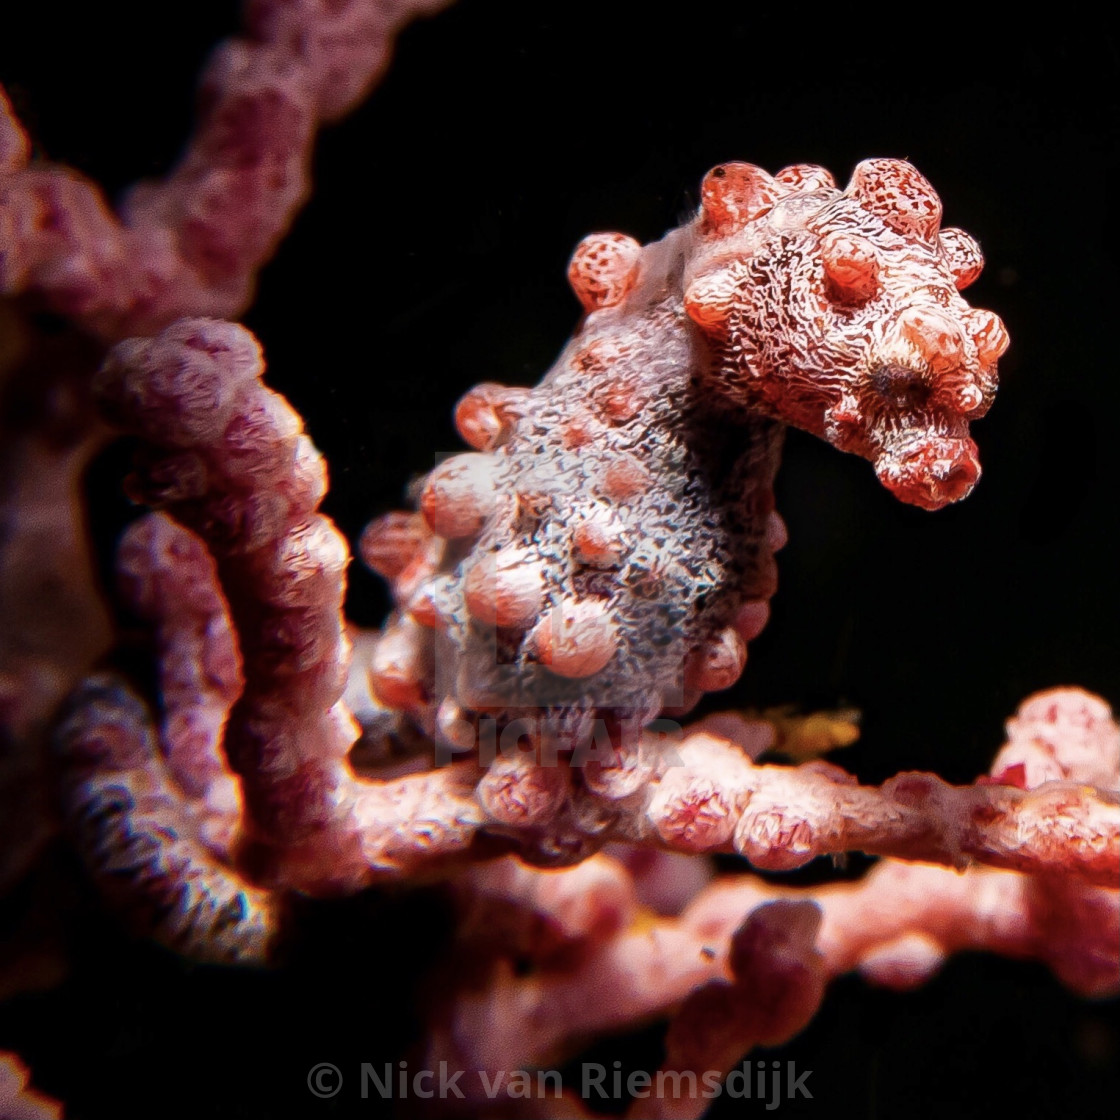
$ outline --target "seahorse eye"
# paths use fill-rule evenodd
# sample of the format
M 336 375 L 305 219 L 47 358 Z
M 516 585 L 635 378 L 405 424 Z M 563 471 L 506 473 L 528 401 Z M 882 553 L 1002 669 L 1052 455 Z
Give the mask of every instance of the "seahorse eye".
M 707 174 L 701 184 L 701 207 L 705 229 L 710 233 L 721 237 L 736 232 L 768 211 L 773 205 L 780 193 L 774 179 L 762 168 L 742 161 L 718 166 Z

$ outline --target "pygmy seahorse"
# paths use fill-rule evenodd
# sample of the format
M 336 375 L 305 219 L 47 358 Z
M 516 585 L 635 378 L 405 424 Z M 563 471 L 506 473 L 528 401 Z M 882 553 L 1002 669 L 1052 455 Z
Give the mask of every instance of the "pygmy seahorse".
M 374 655 L 372 686 L 383 703 L 407 710 L 445 745 L 480 750 L 480 723 L 526 739 L 534 752 L 583 751 L 582 781 L 608 797 L 623 797 L 639 783 L 641 767 L 630 754 L 640 729 L 660 713 L 681 715 L 706 692 L 730 687 L 743 671 L 749 643 L 765 624 L 776 581 L 773 555 L 786 538 L 771 492 L 785 425 L 793 425 L 870 460 L 884 485 L 904 501 L 935 510 L 968 494 L 981 473 L 968 422 L 986 413 L 996 390 L 996 364 L 1009 339 L 997 315 L 971 307 L 958 293 L 977 278 L 984 263 L 976 241 L 958 228 L 940 228 L 941 201 L 919 171 L 899 159 L 860 162 L 844 192 L 818 165 L 794 165 L 773 176 L 749 163 L 727 163 L 707 173 L 695 218 L 646 247 L 620 233 L 590 235 L 576 248 L 568 278 L 586 313 L 572 340 L 536 389 L 478 385 L 457 405 L 457 429 L 474 450 L 447 458 L 425 479 L 416 514 L 390 514 L 369 526 L 361 544 L 365 560 L 393 582 L 397 609 Z M 610 749 L 606 761 L 591 749 L 602 742 Z

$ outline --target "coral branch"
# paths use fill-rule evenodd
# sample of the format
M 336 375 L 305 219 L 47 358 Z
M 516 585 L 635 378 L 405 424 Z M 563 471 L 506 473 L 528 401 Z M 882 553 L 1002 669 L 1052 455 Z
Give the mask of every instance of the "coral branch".
M 472 928 L 487 928 L 490 941 L 472 951 L 487 961 L 487 979 L 444 996 L 435 1013 L 427 1060 L 445 1060 L 475 1078 L 533 1065 L 565 1051 L 579 1039 L 680 1008 L 670 1028 L 663 1071 L 725 1071 L 752 1045 L 782 1042 L 798 1031 L 817 1006 L 823 979 L 856 969 L 874 982 L 902 990 L 923 983 L 956 951 L 983 950 L 1044 962 L 1073 990 L 1094 998 L 1120 993 L 1120 884 L 1115 871 L 1098 885 L 1068 871 L 1033 868 L 1034 874 L 976 866 L 960 872 L 928 864 L 886 859 L 860 881 L 805 889 L 763 882 L 751 875 L 727 876 L 700 889 L 677 916 L 655 917 L 638 905 L 631 878 L 620 864 L 601 855 L 571 871 L 532 871 L 514 866 L 472 873 L 465 896 L 464 944 L 469 947 Z M 1040 694 L 1026 701 L 1009 724 L 1009 741 L 992 767 L 998 772 L 1017 759 L 1041 757 L 1073 783 L 1094 776 L 1115 789 L 1120 763 L 1120 730 L 1100 700 L 1074 688 Z M 699 1116 L 704 1101 L 678 1094 L 668 1099 L 637 1099 L 631 1115 Z M 589 880 L 585 893 L 592 907 L 574 923 L 567 919 L 565 879 L 578 875 Z M 511 967 L 525 956 L 525 929 L 535 930 L 529 971 Z M 1007 788 L 980 784 L 960 794 Z M 818 778 L 812 766 L 786 772 Z M 1106 846 L 1116 860 L 1120 846 L 1112 839 Z M 819 909 L 819 925 L 806 909 L 810 903 Z
M 324 466 L 289 405 L 258 382 L 263 366 L 255 342 L 245 329 L 213 320 L 182 321 L 153 340 L 120 344 L 99 376 L 99 390 L 116 419 L 151 439 L 129 484 L 133 495 L 162 504 L 193 532 L 159 516 L 131 529 L 122 547 L 122 565 L 132 605 L 157 623 L 164 652 L 162 751 L 183 797 L 224 802 L 220 745 L 239 779 L 246 809 L 232 859 L 256 880 L 320 891 L 358 888 L 377 870 L 398 875 L 419 860 L 452 854 L 468 843 L 485 818 L 472 793 L 479 774 L 463 767 L 381 783 L 357 781 L 346 760 L 359 731 L 341 699 L 347 680 L 349 643 L 340 612 L 348 550 L 331 523 L 315 511 L 325 489 Z M 148 716 L 136 709 L 137 735 Z M 65 751 L 83 738 L 74 730 Z
M 681 1085 L 681 1075 L 692 1075 L 694 1084 L 702 1083 L 705 1076 L 726 1075 L 738 1060 L 757 1045 L 777 1046 L 800 1032 L 814 1016 L 824 995 L 826 976 L 814 944 L 821 917 L 819 909 L 808 901 L 777 901 L 755 908 L 731 937 L 728 958 L 731 981 L 713 980 L 693 991 L 674 1018 L 667 1033 L 662 1078 L 672 1070 Z M 636 1101 L 629 1114 L 635 1120 L 684 1119 L 701 1114 L 706 1103 L 694 1093 L 652 1094 Z
M 315 511 L 325 490 L 325 468 L 292 408 L 258 381 L 264 365 L 254 339 L 239 326 L 187 319 L 152 340 L 121 344 L 99 375 L 99 389 L 118 419 L 153 440 L 148 461 L 132 480 L 133 493 L 164 504 L 181 522 L 200 534 L 215 557 L 218 577 L 229 605 L 243 664 L 244 686 L 226 726 L 225 748 L 232 769 L 241 777 L 246 809 L 243 859 L 267 880 L 278 874 L 271 866 L 281 850 L 292 865 L 282 878 L 306 886 L 358 886 L 366 877 L 352 806 L 357 790 L 344 759 L 358 733 L 340 698 L 346 682 L 348 642 L 340 614 L 348 549 L 332 524 Z
M 437 11 L 447 0 L 249 0 L 245 35 L 218 48 L 202 79 L 198 125 L 178 164 L 164 181 L 139 184 L 115 214 L 100 188 L 77 172 L 39 158 L 0 87 L 0 297 L 28 297 L 0 304 L 0 641 L 0 795 L 13 806 L 0 823 L 0 890 L 25 871 L 55 827 L 45 770 L 46 726 L 61 700 L 111 643 L 108 617 L 92 575 L 80 479 L 106 435 L 89 400 L 88 381 L 102 355 L 101 342 L 155 331 L 180 315 L 194 313 L 238 314 L 249 305 L 258 269 L 272 254 L 309 192 L 312 147 L 318 127 L 348 111 L 381 75 L 397 31 L 416 15 Z M 39 328 L 32 314 L 45 306 L 69 320 L 62 334 L 51 316 Z
M 861 881 L 805 890 L 764 883 L 751 876 L 727 877 L 702 890 L 678 918 L 653 919 L 634 905 L 618 907 L 626 895 L 626 873 L 615 863 L 612 889 L 597 888 L 601 911 L 573 930 L 558 921 L 554 900 L 565 896 L 562 880 L 586 869 L 533 873 L 522 883 L 520 908 L 548 920 L 553 938 L 566 929 L 566 948 L 539 936 L 529 975 L 518 975 L 511 966 L 523 955 L 519 942 L 502 943 L 516 900 L 509 889 L 501 894 L 505 917 L 496 912 L 493 899 L 473 923 L 488 921 L 490 970 L 485 981 L 446 996 L 435 1014 L 427 1060 L 466 1070 L 480 1092 L 479 1070 L 486 1072 L 492 1085 L 498 1072 L 531 1067 L 569 1050 L 576 1041 L 682 1008 L 670 1028 L 664 1069 L 724 1072 L 755 1044 L 776 1045 L 800 1031 L 820 1000 L 822 980 L 857 968 L 873 982 L 904 990 L 926 981 L 952 952 L 982 950 L 1045 961 L 1074 990 L 1097 997 L 1120 992 L 1120 898 L 1116 888 L 1074 887 L 1054 878 L 1040 880 L 1014 872 L 976 868 L 962 873 L 928 865 L 885 861 Z M 674 1115 L 699 1115 L 703 1102 L 659 1102 Z M 754 939 L 776 939 L 785 962 L 776 965 Z M 597 880 L 611 882 L 613 861 L 598 856 Z M 650 1101 L 637 1103 L 635 1115 L 658 1115 Z
M 188 796 L 211 805 L 215 814 L 237 807 L 236 792 L 220 751 L 228 713 L 243 689 L 240 658 L 212 558 L 199 538 L 160 513 L 135 522 L 123 535 L 118 552 L 118 568 L 123 601 L 154 626 L 157 640 L 163 717 L 160 736 L 170 775 Z
M 1014 957 L 1039 959 L 1047 962 L 1067 984 L 1086 995 L 1105 996 L 1120 990 L 1120 951 L 1115 942 L 1120 929 L 1120 900 L 1117 889 L 1065 884 L 1060 877 L 1035 878 L 1014 872 L 975 868 L 960 874 L 930 865 L 885 861 L 858 883 L 833 885 L 810 892 L 824 913 L 818 945 L 832 976 L 857 968 L 873 981 L 898 989 L 914 987 L 930 978 L 952 952 L 983 949 Z M 698 935 L 717 940 L 730 936 L 742 914 L 766 898 L 806 896 L 810 894 L 744 880 L 727 879 L 714 884 L 691 905 L 685 916 Z M 1062 909 L 1063 919 L 1056 922 L 1054 910 Z
M 249 886 L 225 866 L 221 858 L 227 838 L 175 784 L 160 754 L 145 706 L 122 682 L 106 675 L 90 678 L 73 696 L 71 713 L 62 723 L 56 736 L 65 761 L 65 783 L 69 814 L 79 845 L 94 874 L 136 930 L 196 959 L 229 963 L 266 961 L 279 925 L 280 897 Z
M 956 788 L 929 774 L 901 774 L 878 789 L 856 785 L 848 774 L 828 764 L 812 763 L 796 768 L 754 765 L 722 740 L 700 733 L 685 738 L 675 752 L 680 764 L 666 771 L 650 793 L 643 823 L 629 839 L 646 839 L 652 827 L 662 841 L 681 851 L 736 850 L 760 867 L 778 871 L 798 867 L 819 855 L 853 850 L 964 867 L 971 861 L 1032 872 L 1057 869 L 1108 885 L 1120 877 L 1120 805 L 1114 795 L 1077 782 L 1049 782 L 1031 792 L 991 783 Z
M 361 0 L 252 0 L 247 7 L 247 34 L 218 48 L 201 80 L 199 124 L 178 165 L 164 181 L 138 184 L 116 216 L 97 186 L 67 168 L 30 160 L 30 145 L 1 89 L 0 103 L 0 293 L 38 292 L 54 310 L 105 339 L 150 333 L 183 314 L 236 315 L 248 306 L 257 270 L 270 255 L 308 194 L 310 152 L 318 125 L 338 118 L 362 98 L 384 69 L 394 35 L 413 16 L 438 10 L 447 0 L 395 0 L 370 4 Z

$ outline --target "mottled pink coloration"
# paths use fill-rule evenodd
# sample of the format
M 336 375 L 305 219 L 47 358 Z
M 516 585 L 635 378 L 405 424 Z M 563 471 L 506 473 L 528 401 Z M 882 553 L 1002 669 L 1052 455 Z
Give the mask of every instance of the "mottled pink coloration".
M 971 865 L 964 871 L 886 858 L 859 881 L 805 889 L 765 882 L 750 875 L 727 875 L 697 886 L 687 903 L 659 917 L 642 911 L 633 892 L 636 875 L 615 859 L 600 855 L 565 871 L 527 871 L 511 861 L 473 873 L 461 883 L 465 943 L 473 952 L 471 982 L 444 992 L 434 1010 L 426 1060 L 466 1071 L 462 1082 L 476 1103 L 485 1099 L 481 1070 L 494 1085 L 496 1074 L 557 1059 L 586 1037 L 676 1011 L 670 1023 L 662 1071 L 726 1070 L 754 1045 L 774 1046 L 797 1034 L 819 1006 L 825 980 L 856 969 L 874 983 L 901 990 L 923 984 L 956 952 L 982 950 L 1044 962 L 1072 989 L 1091 998 L 1120 993 L 1120 894 L 1114 869 L 1096 885 L 1062 871 L 1031 873 Z M 1021 728 L 1042 718 L 1055 756 L 1067 767 L 1083 757 L 1087 713 L 1105 766 L 1120 764 L 1120 731 L 1095 698 L 1077 690 L 1054 690 L 1029 699 L 1012 722 L 1008 750 L 1017 749 Z M 708 1101 L 672 1093 L 633 1102 L 629 1116 L 699 1117 Z M 589 909 L 570 919 L 571 893 L 583 888 Z M 592 1117 L 586 1105 L 569 1098 L 564 1115 Z M 1118 858 L 1120 846 L 1112 835 L 1091 842 Z M 489 965 L 486 984 L 478 982 L 479 957 Z M 510 962 L 527 958 L 532 967 L 515 974 Z M 1115 790 L 1100 793 L 1115 817 Z M 471 939 L 483 928 L 489 935 L 482 947 Z
M 1040 694 L 1025 702 L 1007 726 L 1008 742 L 998 755 L 992 769 L 995 781 L 1006 781 L 1009 773 L 1017 770 L 1018 781 L 1013 782 L 1029 790 L 1052 780 L 1079 782 L 1107 789 L 1120 788 L 1120 747 L 1119 734 L 1108 707 L 1100 698 L 1078 689 L 1063 689 Z
M 367 3 L 362 0 L 254 0 L 248 5 L 247 34 L 218 47 L 201 80 L 199 124 L 178 165 L 164 181 L 141 183 L 130 192 L 119 216 L 110 209 L 99 187 L 67 168 L 30 159 L 30 146 L 0 88 L 0 295 L 36 292 L 56 311 L 104 339 L 151 332 L 182 315 L 237 315 L 252 297 L 257 270 L 271 254 L 309 192 L 309 160 L 318 125 L 341 116 L 366 94 L 385 66 L 393 38 L 405 21 L 443 6 L 447 0 L 396 0 L 390 3 Z
M 304 857 L 312 864 L 302 872 L 308 880 L 337 878 L 352 881 L 361 862 L 355 830 L 338 810 L 344 802 L 344 758 L 355 736 L 351 718 L 340 704 L 348 649 L 339 610 L 349 552 L 331 523 L 315 512 L 326 486 L 325 467 L 288 403 L 259 384 L 263 363 L 254 339 L 242 329 L 218 322 L 183 320 L 152 340 L 119 344 L 99 376 L 99 392 L 120 421 L 145 429 L 154 443 L 129 485 L 133 494 L 161 503 L 207 541 L 237 628 L 244 682 L 224 735 L 232 769 L 242 777 L 249 823 L 243 843 L 271 849 L 280 844 L 294 861 Z
M 533 391 L 483 384 L 460 401 L 456 416 L 462 436 L 476 450 L 444 460 L 428 477 L 418 504 L 428 527 L 445 548 L 427 538 L 390 567 L 401 612 L 387 626 L 391 661 L 375 670 L 379 697 L 421 719 L 457 751 L 479 741 L 478 721 L 529 726 L 538 750 L 582 750 L 600 727 L 620 756 L 606 768 L 620 773 L 642 726 L 659 713 L 684 714 L 704 693 L 729 688 L 741 674 L 776 585 L 773 553 L 786 538 L 771 495 L 782 431 L 777 421 L 794 424 L 873 460 L 882 481 L 902 499 L 934 509 L 966 495 L 980 472 L 966 424 L 990 405 L 1006 333 L 994 314 L 971 309 L 957 293 L 983 266 L 976 242 L 959 230 L 939 230 L 940 201 L 918 171 L 899 160 L 860 163 L 845 193 L 822 168 L 799 164 L 772 176 L 748 163 L 722 165 L 704 179 L 700 214 L 662 241 L 644 247 L 620 234 L 593 234 L 579 244 L 568 277 L 588 315 L 556 364 Z M 397 519 L 367 528 L 363 548 L 382 571 L 380 556 L 404 548 Z M 632 782 L 611 782 L 619 797 L 630 795 Z
M 698 243 L 685 269 L 685 307 L 712 343 L 713 359 L 705 383 L 731 401 L 822 436 L 835 446 L 871 459 L 882 482 L 901 499 L 933 510 L 966 496 L 980 475 L 976 448 L 968 436 L 968 423 L 988 410 L 996 388 L 996 361 L 1007 347 L 1006 331 L 993 313 L 973 309 L 956 293 L 977 277 L 983 264 L 976 242 L 960 230 L 940 229 L 941 203 L 931 186 L 913 167 L 899 160 L 878 159 L 861 162 L 843 194 L 821 168 L 798 167 L 772 177 L 749 164 L 723 164 L 705 178 Z

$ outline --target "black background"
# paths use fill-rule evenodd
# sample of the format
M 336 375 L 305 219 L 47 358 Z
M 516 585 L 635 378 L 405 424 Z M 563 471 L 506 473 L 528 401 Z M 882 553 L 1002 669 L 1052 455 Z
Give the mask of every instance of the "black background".
M 858 159 L 880 154 L 910 158 L 941 192 L 947 221 L 979 237 L 989 264 L 968 299 L 1000 312 L 1013 337 L 992 414 L 974 426 L 985 476 L 965 504 L 933 514 L 902 506 L 877 484 L 870 466 L 795 432 L 789 437 L 777 498 L 791 532 L 769 628 L 754 645 L 745 679 L 717 705 L 857 705 L 864 713 L 862 742 L 838 759 L 869 782 L 912 768 L 965 782 L 986 769 L 1008 715 L 1035 689 L 1075 682 L 1119 703 L 1116 426 L 1118 418 L 1114 202 L 1117 47 L 1110 35 L 922 10 L 883 21 L 854 8 L 823 22 L 792 5 L 763 12 L 748 4 L 527 3 L 468 0 L 405 33 L 389 73 L 369 102 L 320 138 L 314 196 L 262 280 L 247 321 L 266 346 L 272 384 L 291 398 L 332 467 L 328 509 L 352 540 L 368 518 L 403 504 L 406 484 L 459 442 L 449 421 L 453 402 L 478 380 L 531 385 L 550 364 L 578 318 L 563 276 L 569 251 L 585 232 L 612 228 L 653 240 L 688 213 L 705 169 L 732 158 L 775 169 L 794 161 L 822 162 L 843 182 Z M 268 977 L 192 968 L 124 937 L 89 905 L 71 978 L 59 991 L 0 1008 L 0 1047 L 17 1048 L 33 1063 L 39 1084 L 72 1102 L 74 1116 L 355 1117 L 376 1111 L 346 1092 L 329 1104 L 309 1097 L 303 1077 L 315 1061 L 383 1060 L 408 1039 L 413 978 L 440 952 L 448 918 L 437 896 L 423 893 L 315 908 L 307 952 L 285 972 Z M 1117 1007 L 1073 1000 L 1038 966 L 966 956 L 917 994 L 897 997 L 842 979 L 812 1027 L 781 1054 L 815 1071 L 803 1114 L 1103 1116 L 1120 1089 Z M 101 5 L 22 4 L 3 15 L 0 74 L 45 155 L 73 164 L 114 191 L 169 168 L 191 124 L 193 81 L 210 46 L 238 26 L 234 3 L 195 3 L 188 8 L 115 0 Z M 119 451 L 100 462 L 90 483 L 99 539 L 111 538 L 122 515 Z M 375 626 L 387 603 L 377 579 L 356 568 L 351 577 L 350 617 Z M 600 1055 L 655 1065 L 657 1044 L 644 1034 Z

